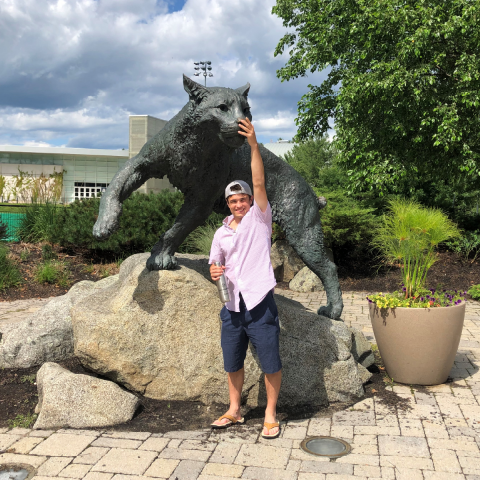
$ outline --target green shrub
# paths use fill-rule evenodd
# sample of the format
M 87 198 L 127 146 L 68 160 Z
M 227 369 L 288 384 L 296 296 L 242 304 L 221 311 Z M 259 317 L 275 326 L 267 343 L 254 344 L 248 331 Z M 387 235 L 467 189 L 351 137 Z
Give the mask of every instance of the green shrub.
M 81 247 L 110 253 L 116 256 L 125 256 L 135 253 L 149 251 L 158 240 L 159 236 L 169 229 L 173 224 L 183 202 L 183 195 L 179 192 L 164 190 L 157 194 L 152 193 L 148 194 L 135 193 L 123 203 L 123 212 L 120 218 L 120 228 L 106 240 L 100 241 L 93 237 L 93 227 L 98 216 L 100 199 L 85 199 L 81 201 L 77 200 L 68 207 L 58 211 L 55 220 L 55 227 L 50 237 L 50 241 L 65 246 Z
M 475 261 L 480 254 L 480 229 L 472 232 L 470 231 L 465 232 L 462 236 L 451 241 L 444 243 L 448 248 L 462 257 L 466 261 L 471 258 L 471 264 Z
M 374 213 L 376 209 L 366 207 L 363 202 L 349 196 L 343 191 L 336 191 L 325 194 L 327 206 L 320 212 L 325 240 L 325 244 L 330 248 L 335 249 L 340 247 L 361 245 L 366 246 L 371 240 L 374 230 L 378 223 L 378 218 Z
M 36 282 L 40 283 L 44 283 L 55 284 L 63 288 L 69 287 L 70 283 L 70 273 L 67 266 L 64 262 L 56 261 L 47 261 L 37 266 L 34 276 Z
M 312 187 L 320 187 L 323 183 L 323 171 L 331 168 L 335 161 L 336 157 L 336 152 L 332 144 L 326 136 L 319 136 L 294 146 L 292 150 L 284 155 L 285 161 L 291 165 Z
M 48 244 L 44 244 L 43 246 L 42 244 L 42 259 L 44 262 L 56 259 L 57 255 L 53 252 L 52 246 Z
M 209 255 L 213 238 L 215 233 L 222 224 L 222 222 L 225 216 L 217 213 L 211 213 L 207 221 L 202 226 L 198 227 L 192 232 L 190 233 L 182 244 L 179 250 L 183 253 L 188 253 L 202 255 Z
M 22 242 L 36 243 L 49 240 L 55 228 L 55 221 L 58 212 L 65 210 L 65 207 L 52 203 L 46 202 L 48 203 L 35 203 L 24 209 L 24 215 L 21 220 L 20 225 L 17 230 L 17 234 Z
M 21 284 L 23 279 L 17 266 L 13 260 L 8 257 L 9 250 L 6 246 L 0 245 L 0 289 L 4 290 L 8 288 L 17 286 Z
M 468 294 L 471 295 L 472 299 L 479 301 L 480 301 L 480 284 L 476 284 L 478 285 L 474 285 L 468 290 Z

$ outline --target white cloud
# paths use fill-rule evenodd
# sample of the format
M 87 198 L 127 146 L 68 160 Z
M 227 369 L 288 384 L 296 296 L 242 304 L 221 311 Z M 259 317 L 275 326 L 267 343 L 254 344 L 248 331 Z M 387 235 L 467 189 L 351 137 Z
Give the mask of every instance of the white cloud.
M 52 147 L 54 146 L 46 142 L 40 141 L 41 142 L 33 141 L 27 141 L 22 144 L 22 145 L 28 147 Z
M 321 78 L 322 74 L 282 84 L 276 77 L 276 70 L 284 64 L 286 58 L 273 58 L 273 50 L 284 32 L 280 19 L 270 13 L 275 0 L 188 0 L 182 10 L 168 14 L 168 0 L 3 0 L 0 5 L 0 143 L 47 142 L 72 146 L 118 148 L 126 147 L 128 142 L 128 114 L 147 114 L 169 119 L 186 103 L 187 97 L 182 85 L 182 73 L 193 75 L 193 60 L 212 60 L 214 78 L 207 79 L 207 84 L 237 88 L 249 81 L 252 85 L 250 92 L 252 111 L 261 135 L 277 137 L 295 134 L 296 104 L 311 82 Z

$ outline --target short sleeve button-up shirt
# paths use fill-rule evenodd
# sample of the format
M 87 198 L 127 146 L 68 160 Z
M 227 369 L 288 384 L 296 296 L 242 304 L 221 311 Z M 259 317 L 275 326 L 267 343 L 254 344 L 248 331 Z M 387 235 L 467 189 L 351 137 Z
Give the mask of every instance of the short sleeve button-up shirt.
M 229 311 L 240 312 L 240 293 L 241 293 L 247 309 L 251 310 L 263 300 L 269 291 L 275 287 L 276 283 L 270 257 L 272 226 L 272 212 L 269 202 L 266 211 L 262 212 L 255 202 L 234 231 L 229 225 L 233 220 L 233 215 L 226 217 L 223 222 L 223 226 L 218 229 L 214 237 L 210 253 L 209 264 L 220 261 L 226 268 L 224 272 L 230 297 L 230 301 L 224 304 Z

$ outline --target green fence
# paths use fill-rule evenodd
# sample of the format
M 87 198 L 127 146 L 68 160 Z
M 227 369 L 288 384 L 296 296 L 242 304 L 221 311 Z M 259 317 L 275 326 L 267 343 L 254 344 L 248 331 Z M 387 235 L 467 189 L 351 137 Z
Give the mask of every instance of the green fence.
M 6 213 L 0 212 L 0 221 L 6 225 L 7 225 L 7 231 L 8 237 L 5 241 L 19 241 L 19 238 L 17 234 L 17 230 L 20 225 L 21 221 L 25 214 L 23 213 L 9 213 L 11 212 Z

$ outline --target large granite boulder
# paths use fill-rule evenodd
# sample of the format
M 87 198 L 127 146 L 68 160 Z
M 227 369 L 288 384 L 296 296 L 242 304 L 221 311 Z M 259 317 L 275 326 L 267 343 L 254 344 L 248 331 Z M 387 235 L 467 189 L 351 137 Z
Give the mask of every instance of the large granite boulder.
M 317 275 L 306 266 L 301 269 L 289 283 L 289 288 L 294 291 L 304 293 L 320 291 L 324 290 L 323 284 Z
M 129 392 L 124 391 L 116 383 L 82 374 L 75 374 L 54 363 L 46 362 L 37 373 L 37 384 L 39 396 L 39 402 L 35 411 L 39 414 L 33 429 L 47 429 L 67 427 L 73 428 L 102 427 L 120 424 L 131 420 L 139 404 L 139 398 Z
M 220 326 L 219 312 L 222 306 L 215 285 L 209 280 L 201 259 L 195 265 L 195 260 L 179 258 L 180 269 L 148 272 L 144 266 L 149 254 L 139 254 L 130 257 L 122 263 L 118 282 L 95 292 L 76 304 L 71 311 L 76 355 L 84 366 L 121 384 L 129 389 L 151 398 L 228 403 L 228 393 L 220 343 Z M 364 395 L 363 384 L 370 376 L 369 372 L 355 360 L 353 353 L 352 333 L 343 322 L 334 321 L 307 311 L 300 303 L 275 295 L 281 322 L 281 354 L 284 367 L 282 388 L 279 403 L 289 405 L 312 404 L 323 405 L 333 401 L 356 401 Z M 248 404 L 253 406 L 265 403 L 263 376 L 254 352 L 250 348 L 245 363 L 245 384 L 244 393 Z
M 295 276 L 305 265 L 305 264 L 286 240 L 278 240 L 272 245 L 270 257 L 275 277 L 278 282 L 290 282 Z
M 0 368 L 28 368 L 34 366 L 41 365 L 45 362 L 53 362 L 65 360 L 73 356 L 73 332 L 71 324 L 70 311 L 73 305 L 94 292 L 117 282 L 118 274 L 96 282 L 83 281 L 74 285 L 67 294 L 55 298 L 23 321 L 4 325 L 0 329 Z
M 375 357 L 371 348 L 371 344 L 369 342 L 365 337 L 361 331 L 353 327 L 348 327 L 352 333 L 352 353 L 356 361 L 362 365 L 367 368 L 371 366 L 375 363 Z

